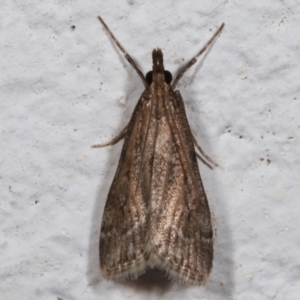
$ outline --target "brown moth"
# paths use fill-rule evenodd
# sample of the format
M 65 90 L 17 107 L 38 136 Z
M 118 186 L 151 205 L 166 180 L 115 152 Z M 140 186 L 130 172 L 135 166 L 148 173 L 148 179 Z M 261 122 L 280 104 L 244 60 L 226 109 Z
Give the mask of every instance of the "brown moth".
M 153 70 L 144 77 L 142 73 L 133 60 L 126 52 L 104 22 L 101 17 L 98 17 L 110 36 L 143 81 L 145 88 L 135 108 L 130 121 L 120 134 L 107 143 L 92 146 L 93 148 L 102 147 L 113 144 L 125 137 L 124 143 L 119 163 L 106 203 L 103 216 L 100 239 L 100 265 L 104 278 L 111 280 L 123 280 L 129 278 L 136 278 L 148 268 L 157 268 L 163 270 L 172 279 L 189 284 L 200 285 L 206 281 L 212 268 L 213 252 L 213 234 L 210 210 L 201 179 L 196 157 L 195 146 L 206 160 L 215 165 L 218 165 L 205 154 L 196 141 L 189 126 L 182 98 L 179 91 L 175 89 L 176 85 L 185 72 L 196 62 L 198 57 L 206 50 L 223 29 L 224 23 L 195 57 L 184 66 L 171 86 L 172 74 L 164 69 L 163 56 L 161 49 L 154 49 L 152 53 L 153 65 Z

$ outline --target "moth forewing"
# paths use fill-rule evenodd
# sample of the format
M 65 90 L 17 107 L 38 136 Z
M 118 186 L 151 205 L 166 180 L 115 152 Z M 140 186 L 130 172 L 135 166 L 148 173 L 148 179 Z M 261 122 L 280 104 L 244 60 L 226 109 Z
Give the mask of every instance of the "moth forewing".
M 100 16 L 99 19 L 120 50 L 142 79 L 145 89 L 138 102 L 129 123 L 116 138 L 107 143 L 93 146 L 100 147 L 115 143 L 124 137 L 124 143 L 116 173 L 109 192 L 103 215 L 100 238 L 100 266 L 104 277 L 108 279 L 119 280 L 130 278 L 136 278 L 148 268 L 157 268 L 165 271 L 170 278 L 189 284 L 200 285 L 206 281 L 212 268 L 213 252 L 213 233 L 209 206 L 202 183 L 196 157 L 195 146 L 199 148 L 200 152 L 204 152 L 196 143 L 189 126 L 180 92 L 173 89 L 186 70 L 190 68 L 213 41 L 223 28 L 224 23 L 211 39 L 201 50 L 179 73 L 171 86 L 171 74 L 164 69 L 162 50 L 154 49 L 152 54 L 153 64 L 153 70 L 144 77 L 131 58 L 113 35 Z M 212 161 L 208 156 L 204 154 L 205 158 Z

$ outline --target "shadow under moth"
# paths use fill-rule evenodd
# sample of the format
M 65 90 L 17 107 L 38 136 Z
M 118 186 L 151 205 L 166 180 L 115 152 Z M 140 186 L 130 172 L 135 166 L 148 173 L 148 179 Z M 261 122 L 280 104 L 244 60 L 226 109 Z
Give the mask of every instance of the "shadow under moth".
M 198 168 L 195 146 L 208 162 L 216 166 L 215 162 L 205 154 L 192 134 L 187 118 L 182 97 L 179 91 L 174 89 L 185 72 L 196 62 L 198 58 L 212 43 L 223 29 L 224 23 L 195 57 L 190 60 L 179 72 L 172 84 L 172 74 L 164 69 L 163 54 L 159 48 L 152 51 L 153 69 L 144 76 L 134 61 L 114 36 L 101 17 L 98 17 L 109 35 L 143 81 L 145 88 L 135 108 L 130 121 L 120 134 L 107 143 L 91 146 L 95 148 L 114 144 L 124 138 L 124 142 L 117 170 L 109 192 L 103 215 L 100 238 L 100 266 L 104 277 L 109 280 L 123 280 L 129 278 L 136 278 L 150 268 L 162 269 L 170 279 L 193 285 L 200 285 L 206 282 L 212 268 L 213 252 L 213 233 L 210 210 Z

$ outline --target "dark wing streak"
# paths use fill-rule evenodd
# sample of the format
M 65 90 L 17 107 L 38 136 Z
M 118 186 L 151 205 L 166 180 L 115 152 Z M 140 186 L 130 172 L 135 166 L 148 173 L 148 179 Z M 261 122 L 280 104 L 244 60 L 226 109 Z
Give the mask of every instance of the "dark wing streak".
M 141 153 L 141 159 L 139 167 L 139 176 L 137 182 L 137 187 L 138 187 L 140 182 L 142 171 L 143 164 L 144 160 L 145 153 L 147 142 L 149 132 L 151 121 L 151 117 L 153 106 L 153 100 L 151 97 L 150 104 L 150 110 L 149 117 L 146 124 L 147 124 L 146 127 L 147 128 L 144 137 L 143 145 Z M 147 89 L 146 89 L 142 96 L 147 93 L 147 95 L 150 91 L 150 88 L 149 88 Z M 150 177 L 151 179 L 152 177 L 152 173 Z M 151 186 L 151 183 L 150 184 Z
M 171 222 L 170 222 L 172 226 L 169 226 L 167 234 L 168 238 L 168 239 L 166 240 L 171 241 L 171 236 L 173 229 L 172 227 L 174 222 L 176 210 L 177 206 L 175 205 L 174 205 L 171 218 Z M 168 194 L 168 192 L 167 188 L 169 185 L 169 179 L 168 182 L 165 183 L 164 188 L 163 199 L 167 198 Z M 173 164 L 172 163 L 172 159 L 173 153 L 171 155 L 171 161 L 169 161 L 168 167 L 168 171 L 166 175 L 166 178 L 169 178 L 170 172 L 169 172 Z M 166 251 L 168 254 L 170 251 L 170 247 L 173 246 L 170 242 Z M 176 149 L 175 144 L 172 148 L 173 152 L 174 151 L 174 147 L 176 151 Z M 178 236 L 178 235 L 179 234 L 175 235 Z M 163 204 L 163 201 L 162 202 Z
M 127 184 L 128 187 L 132 186 L 132 181 L 134 181 L 134 176 L 132 176 L 134 169 L 134 160 L 135 156 L 133 155 L 132 148 L 134 145 L 133 141 L 135 141 L 137 136 L 137 130 L 139 132 L 140 120 L 136 114 L 138 114 L 139 102 L 136 108 L 129 123 L 128 134 L 126 135 L 121 155 L 115 177 L 117 180 L 122 174 L 124 177 L 124 171 L 127 170 L 129 181 Z M 126 201 L 126 204 L 128 200 L 134 199 L 133 191 L 129 188 Z M 112 186 L 119 184 L 114 180 Z M 131 155 L 128 155 L 128 151 Z M 138 208 L 137 210 L 138 214 L 139 212 Z M 138 122 L 133 122 L 135 120 Z M 132 214 L 134 212 L 131 210 Z M 116 192 L 120 192 L 119 190 Z M 137 207 L 137 205 L 134 206 Z
M 169 192 L 174 189 L 174 182 L 171 182 L 170 177 L 171 176 L 169 175 L 174 176 L 174 174 L 171 174 L 171 170 L 174 165 L 173 160 L 173 156 L 176 155 L 176 148 L 174 143 L 173 142 L 172 135 L 171 138 L 165 146 L 165 151 L 169 151 L 168 161 L 167 162 L 165 168 L 166 171 L 164 175 L 165 180 L 162 183 L 162 187 L 161 200 L 159 204 L 158 212 L 161 213 L 162 209 L 165 209 L 164 205 L 166 205 L 166 201 L 169 201 Z M 175 204 L 173 207 L 171 206 L 168 207 L 169 211 L 168 217 L 170 213 L 171 214 L 170 225 L 167 232 L 166 233 L 168 242 L 169 241 L 171 241 L 171 234 L 173 229 L 172 226 L 175 216 L 177 206 Z M 163 119 L 159 123 L 159 127 L 161 127 L 162 128 L 162 132 L 164 132 L 165 128 L 164 127 Z M 169 243 L 167 248 L 164 252 L 169 253 L 170 249 L 172 246 L 170 242 Z M 168 126 L 170 130 L 170 125 L 168 121 L 168 119 L 166 125 L 169 125 Z
M 151 122 L 152 101 L 150 99 L 150 108 L 145 108 L 146 102 L 143 106 L 142 99 L 144 103 L 145 102 L 149 101 L 149 87 L 143 93 L 140 99 L 132 116 L 130 123 L 132 122 L 132 125 L 129 123 L 128 136 L 131 136 L 133 133 L 133 127 L 133 120 L 138 119 L 138 116 L 134 116 L 138 114 L 141 119 L 140 124 L 139 130 L 141 131 L 140 135 L 142 139 L 142 146 L 140 152 L 141 159 L 138 168 L 138 177 L 136 181 L 136 190 L 133 192 L 132 190 L 132 196 L 135 200 L 137 190 L 140 186 L 141 182 L 141 178 L 143 175 L 143 167 L 144 163 L 145 153 L 147 142 L 149 135 L 149 129 Z M 132 141 L 128 143 L 128 147 L 124 145 L 124 149 L 129 149 L 129 156 L 132 157 L 136 144 Z M 144 133 L 144 127 L 145 121 L 144 119 L 145 111 L 147 116 L 149 116 L 146 127 L 146 133 Z M 129 164 L 131 165 L 131 173 L 133 173 L 137 166 L 133 164 Z M 140 106 L 144 107 L 140 110 Z
M 135 146 L 135 141 L 141 137 L 137 134 L 142 130 L 141 114 L 139 111 L 140 105 L 143 104 L 139 102 L 130 122 L 128 133 L 128 146 L 124 144 L 124 147 L 127 151 L 125 155 L 126 159 L 124 161 L 127 166 L 129 166 L 128 171 L 129 182 L 126 188 L 128 188 L 127 201 L 133 202 L 134 206 L 131 203 L 129 211 L 130 217 L 125 216 L 123 222 L 125 221 L 127 224 L 126 228 L 128 234 L 128 230 L 131 230 L 130 236 L 127 237 L 133 245 L 146 246 L 143 245 L 141 240 L 142 230 L 142 224 L 140 224 L 140 228 L 135 228 L 136 224 L 136 219 L 141 220 L 142 211 L 136 197 L 136 191 L 129 188 L 136 183 L 136 189 L 138 189 L 138 184 L 137 184 L 134 176 L 135 172 L 135 163 L 133 159 L 136 158 L 134 154 L 135 154 L 134 149 L 131 148 Z M 138 258 L 139 255 L 135 255 L 138 249 L 134 249 L 131 257 L 127 257 L 127 261 L 124 261 L 124 267 L 128 273 L 128 277 L 136 277 L 137 275 L 134 271 L 135 267 L 137 270 L 142 258 Z M 130 244 L 125 245 L 125 240 L 123 244 L 124 249 L 124 253 L 130 248 Z M 141 252 L 145 251 L 141 248 Z M 132 122 L 135 120 L 137 122 Z M 122 192 L 122 190 L 118 192 Z
M 197 187 L 197 180 L 193 174 L 194 174 L 193 170 L 193 166 L 190 166 L 188 156 L 190 155 L 184 150 L 186 150 L 186 146 L 183 141 L 176 121 L 176 117 L 174 114 L 174 107 L 170 103 L 172 102 L 166 101 L 165 102 L 166 114 L 167 118 L 171 131 L 174 141 L 174 143 L 176 147 L 179 154 L 181 160 L 183 160 L 181 165 L 184 166 L 182 167 L 187 166 L 188 170 L 185 169 L 184 172 L 186 174 L 191 174 L 193 179 L 194 186 Z M 175 93 L 171 91 L 170 95 L 175 94 Z M 175 142 L 178 140 L 179 144 Z M 192 146 L 194 149 L 194 146 L 192 142 Z M 190 137 L 186 138 L 190 140 Z
M 176 101 L 177 107 L 172 110 L 172 116 L 174 119 L 174 123 L 176 124 L 175 128 L 179 136 L 182 143 L 181 145 L 184 150 L 185 156 L 186 158 L 190 157 L 192 159 L 191 163 L 189 167 L 193 175 L 193 180 L 196 185 L 196 189 L 198 192 L 198 184 L 200 184 L 201 190 L 201 194 L 206 197 L 199 170 L 199 165 L 198 167 L 196 152 L 194 147 L 193 136 L 188 122 L 184 105 L 180 92 L 177 90 L 173 93 L 176 97 Z M 187 145 L 188 143 L 193 152 L 187 153 Z M 181 134 L 181 131 L 178 130 L 178 127 L 185 130 L 184 134 Z M 189 142 L 187 143 L 182 142 L 182 136 Z M 174 110 L 176 115 L 174 117 Z M 188 158 L 187 161 L 191 161 Z

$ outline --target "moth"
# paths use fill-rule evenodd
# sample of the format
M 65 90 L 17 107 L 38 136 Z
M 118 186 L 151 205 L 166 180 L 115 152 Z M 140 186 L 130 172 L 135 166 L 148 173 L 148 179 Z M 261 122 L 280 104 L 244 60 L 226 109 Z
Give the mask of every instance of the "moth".
M 149 268 L 157 268 L 163 270 L 171 279 L 188 284 L 200 285 L 206 281 L 212 269 L 213 253 L 213 233 L 209 206 L 201 179 L 197 162 L 195 146 L 207 161 L 217 166 L 215 162 L 207 156 L 198 144 L 191 131 L 180 92 L 175 89 L 180 78 L 196 62 L 198 58 L 213 42 L 223 29 L 224 22 L 199 53 L 182 68 L 173 82 L 171 73 L 164 69 L 162 49 L 154 49 L 152 53 L 153 69 L 144 76 L 134 61 L 117 40 L 101 17 L 98 17 L 109 35 L 143 81 L 145 88 L 135 108 L 128 125 L 114 138 L 109 142 L 92 146 L 96 148 L 114 144 L 124 138 L 124 142 L 117 170 L 109 192 L 103 215 L 100 238 L 100 265 L 103 277 L 109 280 L 123 280 L 129 278 L 135 279 Z

